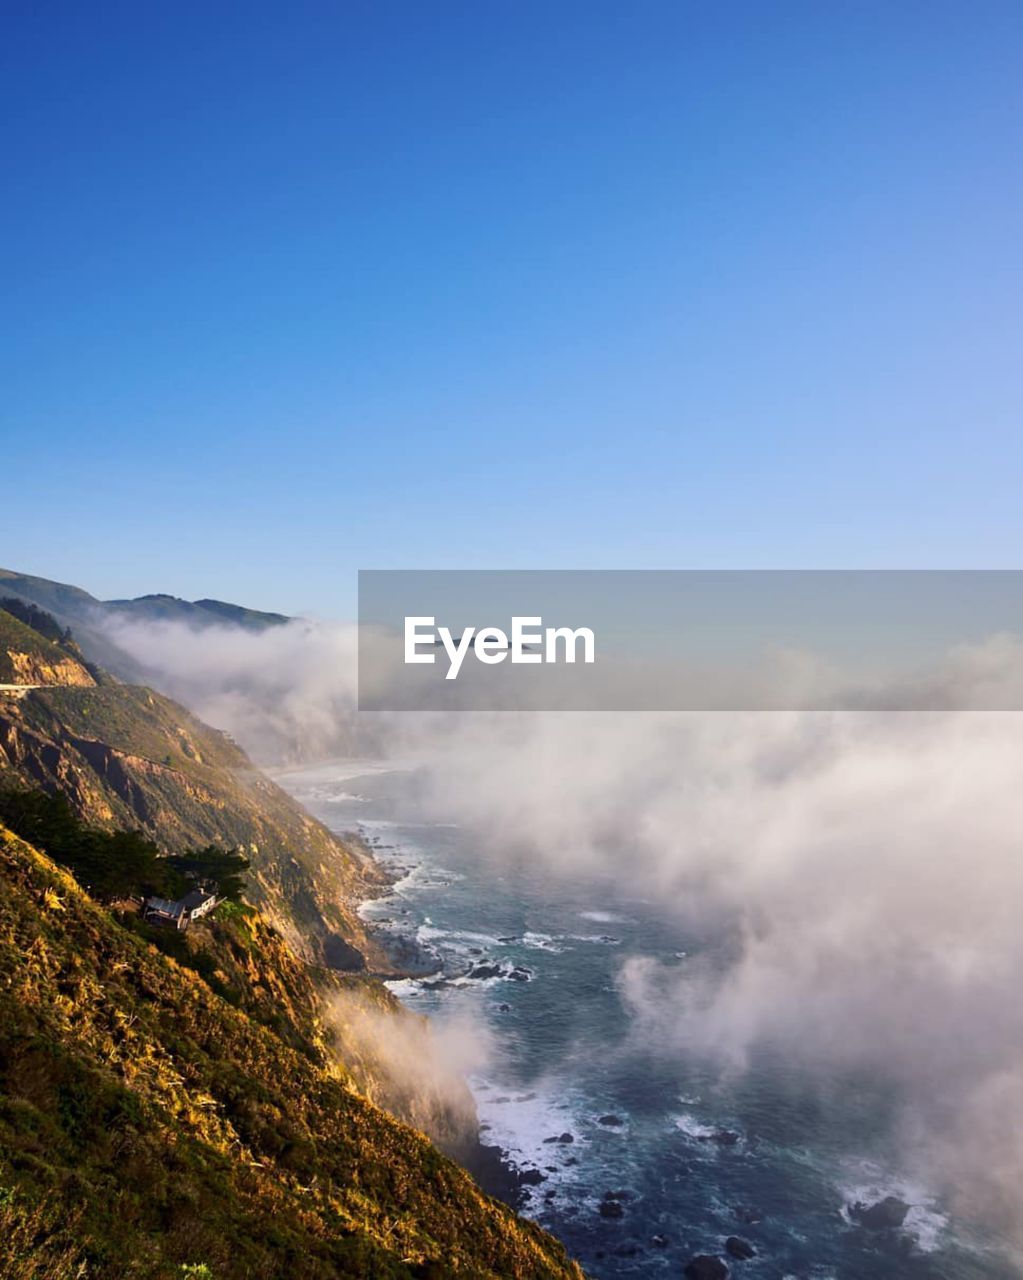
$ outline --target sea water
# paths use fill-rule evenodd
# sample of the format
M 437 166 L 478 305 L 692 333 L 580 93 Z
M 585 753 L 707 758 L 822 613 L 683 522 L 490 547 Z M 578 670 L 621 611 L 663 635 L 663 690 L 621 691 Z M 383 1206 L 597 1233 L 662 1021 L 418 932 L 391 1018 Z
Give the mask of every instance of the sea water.
M 471 1079 L 485 1142 L 500 1146 L 509 1165 L 524 1175 L 522 1211 L 559 1236 L 594 1278 L 679 1276 L 693 1254 L 725 1255 L 733 1276 L 851 1280 L 974 1280 L 1019 1277 L 1018 1264 L 979 1226 L 957 1221 L 931 1188 L 900 1168 L 885 1091 L 869 1079 L 810 1089 L 780 1054 L 725 1075 L 705 1062 L 660 1052 L 637 1036 L 621 999 L 618 976 L 625 958 L 638 955 L 683 966 L 709 944 L 685 935 L 668 905 L 624 895 L 619 882 L 569 880 L 536 867 L 499 867 L 457 825 L 423 821 L 412 773 L 379 765 L 342 762 L 284 774 L 280 782 L 334 831 L 359 831 L 396 878 L 391 893 L 364 906 L 363 915 L 379 929 L 416 939 L 435 973 L 389 984 L 406 1005 L 439 1021 L 460 1013 L 482 1022 L 490 1045 L 488 1066 Z M 855 1221 L 854 1205 L 874 1203 L 894 1195 L 911 1207 L 899 1229 L 872 1230 Z M 738 1262 L 724 1254 L 727 1238 L 736 1236 L 754 1248 L 756 1256 Z

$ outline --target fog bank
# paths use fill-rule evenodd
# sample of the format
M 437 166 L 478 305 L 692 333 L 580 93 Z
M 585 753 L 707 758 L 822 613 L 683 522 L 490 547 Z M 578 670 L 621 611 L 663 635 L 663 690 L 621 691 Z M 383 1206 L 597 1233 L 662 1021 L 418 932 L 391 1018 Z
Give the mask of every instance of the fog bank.
M 654 1053 L 705 1057 L 725 1072 L 747 1071 L 761 1053 L 780 1054 L 809 1081 L 830 1085 L 864 1071 L 898 1102 L 894 1134 L 907 1161 L 969 1212 L 1023 1235 L 1023 999 L 1023 934 L 1018 921 L 1023 892 L 1023 715 L 956 711 L 977 680 L 1019 686 L 1021 646 L 1009 636 L 954 654 L 933 680 L 939 712 L 630 714 L 483 714 L 375 717 L 370 731 L 354 717 L 354 629 L 298 622 L 257 635 L 219 628 L 186 635 L 177 625 L 119 628 L 117 642 L 159 672 L 161 685 L 214 724 L 228 729 L 260 759 L 309 758 L 373 744 L 425 763 L 426 804 L 436 818 L 469 827 L 488 859 L 540 864 L 556 875 L 609 878 L 629 893 L 655 901 L 710 950 L 678 965 L 652 955 L 625 961 L 617 982 L 635 1037 Z M 417 1056 L 416 1046 L 403 1046 L 394 1062 Z

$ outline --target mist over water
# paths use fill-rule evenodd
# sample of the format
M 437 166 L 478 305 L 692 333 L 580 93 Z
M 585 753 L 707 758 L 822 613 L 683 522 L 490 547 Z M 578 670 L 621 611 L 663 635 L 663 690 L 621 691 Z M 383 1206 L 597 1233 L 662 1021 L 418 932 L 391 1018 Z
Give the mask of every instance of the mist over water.
M 356 688 L 355 677 L 356 627 L 300 617 L 259 632 L 230 625 L 211 625 L 199 628 L 178 620 L 142 620 L 99 615 L 93 625 L 145 672 L 145 678 L 156 688 L 187 706 L 206 722 L 231 734 L 257 762 L 278 765 L 380 749 L 369 722 L 355 718 Z
M 891 1105 L 890 1127 L 907 1163 L 925 1172 L 960 1209 L 1019 1241 L 1023 1142 L 1012 1120 L 1023 1114 L 1023 1007 L 1018 997 L 1023 949 L 1015 914 L 1023 879 L 1018 851 L 1021 724 L 1014 714 L 881 714 L 633 718 L 551 717 L 473 742 L 471 723 L 447 752 L 434 745 L 431 797 L 449 813 L 459 814 L 485 847 L 590 884 L 596 875 L 649 898 L 701 944 L 700 954 L 681 966 L 641 952 L 624 960 L 614 978 L 634 1037 L 654 1052 L 683 1060 L 702 1057 L 733 1078 L 774 1054 L 802 1073 L 805 1088 L 839 1087 L 851 1075 L 878 1081 Z
M 478 1093 L 493 1134 L 514 1145 L 526 1130 L 554 1129 L 566 1105 L 581 1117 L 627 1110 L 628 1124 L 576 1134 L 580 1170 L 583 1151 L 628 1154 L 570 1206 L 538 1183 L 532 1208 L 590 1259 L 593 1231 L 636 1219 L 635 1207 L 616 1220 L 579 1207 L 624 1176 L 654 1180 L 636 1203 L 659 1207 L 643 1228 L 702 1248 L 743 1227 L 728 1216 L 740 1191 L 767 1201 L 769 1185 L 788 1189 L 759 1230 L 794 1275 L 832 1256 L 839 1275 L 858 1274 L 858 1248 L 912 1274 L 1015 1274 L 1007 1253 L 1023 1243 L 1023 933 L 1020 929 L 1023 721 L 1014 713 L 976 712 L 443 715 L 354 717 L 351 629 L 294 624 L 258 636 L 141 628 L 119 639 L 156 671 L 164 688 L 234 735 L 261 761 L 309 760 L 364 737 L 392 762 L 426 763 L 392 795 L 384 773 L 343 782 L 352 765 L 289 774 L 281 779 L 334 828 L 402 820 L 394 857 L 418 863 L 403 886 L 398 921 L 413 922 L 453 975 L 479 957 L 532 970 L 529 981 L 500 976 L 432 989 L 412 985 L 401 994 L 426 1011 L 457 999 L 500 1036 L 514 1030 L 504 1061 L 518 1091 L 499 1107 Z M 887 1188 L 912 1205 L 905 1229 L 880 1239 L 849 1221 L 848 1207 Z M 732 1148 L 707 1137 L 706 1127 L 740 1134 Z M 954 662 L 945 704 L 956 706 Z
M 334 779 L 330 766 L 285 775 L 287 787 L 338 830 L 358 825 L 402 877 L 393 896 L 365 909 L 383 927 L 415 934 L 442 967 L 441 975 L 393 984 L 412 1009 L 449 1018 L 455 1012 L 486 1030 L 490 1054 L 471 1079 L 486 1132 L 530 1178 L 527 1212 L 560 1234 L 594 1276 L 677 1274 L 693 1252 L 721 1252 L 726 1237 L 739 1235 L 759 1251 L 756 1259 L 733 1266 L 754 1275 L 991 1277 L 1015 1274 L 1001 1234 L 963 1216 L 904 1141 L 899 1092 L 863 1064 L 824 1072 L 784 1046 L 751 1047 L 741 1065 L 679 1040 L 678 987 L 687 971 L 726 974 L 733 962 L 734 940 L 681 919 L 673 901 L 649 895 L 607 870 L 576 878 L 523 859 L 511 862 L 485 854 L 467 827 L 438 823 L 435 778 L 398 773 Z M 857 1203 L 875 1204 L 890 1194 L 910 1205 L 901 1229 L 878 1232 L 859 1226 L 850 1212 Z M 600 1207 L 611 1194 L 621 1216 L 605 1216 Z

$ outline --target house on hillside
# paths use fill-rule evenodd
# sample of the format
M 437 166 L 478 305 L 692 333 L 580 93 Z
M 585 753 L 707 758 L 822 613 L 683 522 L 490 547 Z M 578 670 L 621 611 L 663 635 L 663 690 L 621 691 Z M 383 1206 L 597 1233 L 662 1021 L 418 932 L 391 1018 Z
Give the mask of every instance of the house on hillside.
M 181 899 L 174 901 L 154 896 L 146 899 L 143 910 L 143 917 L 148 923 L 165 925 L 180 930 L 186 929 L 191 922 L 208 914 L 219 904 L 220 900 L 216 894 L 203 889 L 196 888 L 191 890 Z

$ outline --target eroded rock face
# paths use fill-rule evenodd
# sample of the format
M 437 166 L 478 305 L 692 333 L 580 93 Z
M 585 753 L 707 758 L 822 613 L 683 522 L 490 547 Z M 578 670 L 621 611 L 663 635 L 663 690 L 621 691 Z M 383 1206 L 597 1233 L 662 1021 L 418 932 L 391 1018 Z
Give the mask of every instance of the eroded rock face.
M 70 657 L 51 662 L 36 654 L 7 649 L 7 655 L 14 673 L 14 684 L 71 687 L 95 687 L 96 682 L 83 665 Z

